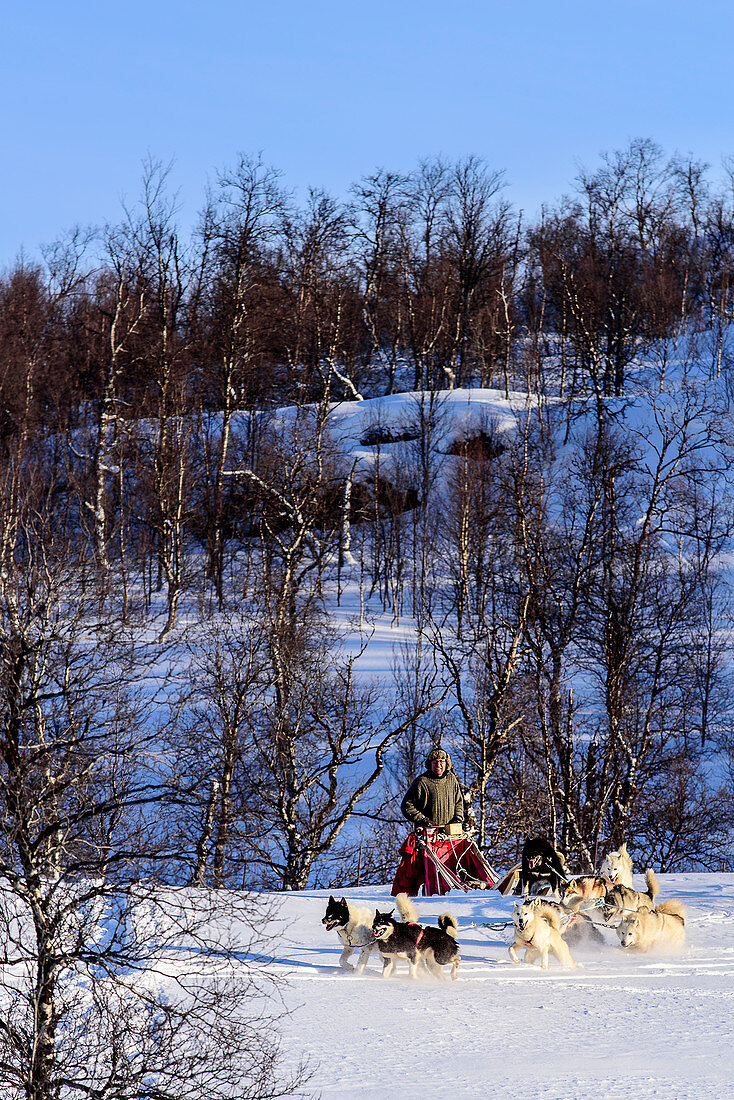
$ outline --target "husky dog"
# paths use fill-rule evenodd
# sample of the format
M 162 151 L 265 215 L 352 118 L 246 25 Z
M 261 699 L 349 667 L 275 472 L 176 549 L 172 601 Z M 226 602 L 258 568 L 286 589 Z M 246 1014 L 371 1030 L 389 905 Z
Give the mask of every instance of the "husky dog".
M 535 837 L 527 839 L 523 847 L 521 870 L 515 893 L 527 895 L 538 892 L 538 887 L 549 883 L 551 891 L 558 894 L 562 883 L 568 880 L 568 871 L 562 858 L 550 842 L 544 837 Z
M 627 851 L 626 843 L 623 843 L 617 851 L 609 853 L 605 858 L 600 869 L 600 875 L 609 886 L 622 885 L 633 888 L 633 867 L 632 860 Z
M 417 978 L 422 964 L 437 978 L 444 980 L 443 966 L 451 964 L 451 978 L 456 979 L 460 958 L 456 937 L 458 926 L 455 918 L 449 913 L 442 914 L 438 919 L 438 927 L 422 927 L 417 922 L 418 912 L 406 894 L 397 894 L 396 901 L 403 923 L 394 920 L 393 911 L 385 914 L 376 909 L 371 932 L 377 939 L 377 946 L 383 958 L 383 977 L 388 978 L 394 970 L 397 958 L 407 958 L 410 978 Z
M 568 947 L 561 936 L 559 915 L 553 908 L 549 907 L 541 912 L 538 901 L 515 903 L 513 914 L 514 932 L 514 940 L 509 949 L 510 958 L 516 963 L 521 962 L 516 950 L 525 947 L 525 962 L 533 962 L 540 956 L 542 969 L 547 969 L 549 952 L 553 954 L 563 966 L 575 967 Z
M 607 889 L 606 882 L 599 876 L 578 876 L 571 879 L 561 897 L 562 904 L 568 909 L 577 912 L 584 903 L 606 898 Z
M 344 947 L 339 960 L 341 968 L 352 973 L 356 968 L 348 962 L 353 951 L 359 950 L 359 957 L 356 969 L 357 974 L 361 974 L 365 969 L 371 952 L 377 952 L 377 945 L 373 942 L 372 923 L 372 913 L 370 909 L 357 907 L 347 902 L 343 896 L 339 901 L 330 896 L 322 922 L 328 931 L 335 930 Z
M 549 920 L 557 919 L 560 934 L 569 945 L 578 946 L 605 943 L 604 938 L 587 915 L 568 909 L 565 905 L 545 898 L 536 897 L 526 902 L 539 915 Z
M 620 884 L 607 890 L 606 899 L 603 908 L 604 922 L 611 927 L 615 927 L 626 917 L 642 909 L 651 910 L 655 908 L 655 899 L 659 892 L 659 886 L 653 869 L 648 869 L 645 876 L 648 891 L 642 892 Z
M 652 910 L 640 909 L 634 914 L 625 918 L 618 927 L 617 931 L 622 947 L 642 952 L 647 952 L 654 948 L 681 948 L 685 941 L 685 908 L 681 902 L 671 899 Z

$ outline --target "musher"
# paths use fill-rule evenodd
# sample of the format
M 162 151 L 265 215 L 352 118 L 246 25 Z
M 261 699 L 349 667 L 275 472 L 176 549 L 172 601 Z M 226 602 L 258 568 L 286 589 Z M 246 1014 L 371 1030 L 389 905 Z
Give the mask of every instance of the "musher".
M 426 757 L 426 771 L 414 780 L 405 795 L 401 804 L 401 811 L 416 829 L 428 827 L 442 827 L 452 823 L 463 824 L 465 816 L 465 805 L 462 790 L 452 766 L 449 754 L 441 748 L 433 748 Z

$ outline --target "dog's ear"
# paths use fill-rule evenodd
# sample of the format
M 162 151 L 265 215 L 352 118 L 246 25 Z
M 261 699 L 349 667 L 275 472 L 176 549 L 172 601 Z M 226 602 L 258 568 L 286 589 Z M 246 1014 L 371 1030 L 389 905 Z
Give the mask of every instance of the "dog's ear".
M 627 851 L 626 842 L 625 842 L 620 846 L 619 850 L 619 854 L 622 855 L 626 856 L 628 854 Z
M 341 903 L 346 906 L 348 904 L 345 897 L 342 897 L 341 899 Z
M 331 904 L 336 902 L 335 901 L 334 897 L 330 895 L 329 899 L 329 903 Z

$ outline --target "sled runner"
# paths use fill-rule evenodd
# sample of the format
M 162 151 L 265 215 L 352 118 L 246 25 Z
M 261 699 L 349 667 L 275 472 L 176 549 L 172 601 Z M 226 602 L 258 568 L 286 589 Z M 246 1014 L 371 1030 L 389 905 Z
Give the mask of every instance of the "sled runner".
M 497 886 L 498 891 L 504 896 L 506 896 L 514 893 L 519 881 L 522 868 L 519 863 L 509 871 Z
M 490 866 L 471 837 L 463 833 L 452 835 L 440 828 L 428 828 L 410 833 L 401 847 L 401 861 L 396 872 L 391 892 L 393 897 L 402 892 L 414 897 L 422 891 L 425 896 L 447 894 L 452 888 L 466 892 L 478 889 L 490 889 L 496 886 L 499 877 Z

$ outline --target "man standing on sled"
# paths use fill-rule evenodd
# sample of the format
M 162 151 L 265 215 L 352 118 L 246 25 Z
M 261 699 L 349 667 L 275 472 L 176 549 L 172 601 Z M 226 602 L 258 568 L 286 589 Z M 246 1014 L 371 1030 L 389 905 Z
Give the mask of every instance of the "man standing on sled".
M 450 757 L 446 751 L 440 748 L 433 748 L 426 758 L 426 771 L 413 782 L 405 795 L 401 804 L 401 811 L 415 828 L 434 827 L 442 827 L 451 823 L 463 824 L 465 815 L 465 804 L 460 784 L 452 767 Z
M 436 747 L 427 755 L 425 772 L 412 783 L 401 804 L 401 810 L 414 829 L 403 843 L 400 850 L 401 859 L 392 886 L 393 897 L 403 892 L 415 897 L 421 889 L 426 894 L 444 894 L 453 888 L 466 889 L 493 887 L 496 877 L 469 836 L 464 836 L 465 803 L 462 791 L 447 751 Z M 459 830 L 450 830 L 451 825 L 459 825 Z

